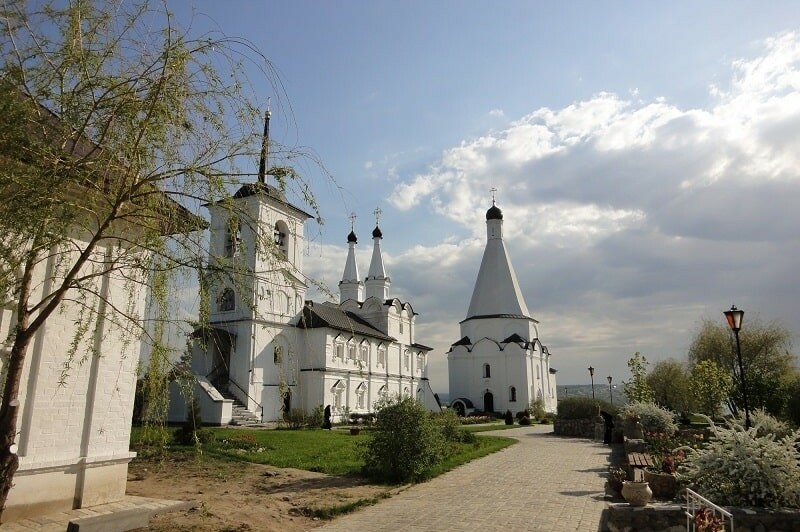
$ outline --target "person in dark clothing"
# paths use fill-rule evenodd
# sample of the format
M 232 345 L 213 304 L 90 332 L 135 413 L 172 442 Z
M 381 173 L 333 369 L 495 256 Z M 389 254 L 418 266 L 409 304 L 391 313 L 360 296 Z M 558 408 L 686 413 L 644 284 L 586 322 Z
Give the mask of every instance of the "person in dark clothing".
M 614 426 L 613 419 L 614 415 L 604 411 L 600 412 L 604 422 L 604 444 L 610 444 L 612 440 L 612 433 Z
M 324 429 L 331 430 L 332 426 L 331 419 L 331 409 L 330 405 L 325 406 L 324 415 L 324 421 L 322 427 Z

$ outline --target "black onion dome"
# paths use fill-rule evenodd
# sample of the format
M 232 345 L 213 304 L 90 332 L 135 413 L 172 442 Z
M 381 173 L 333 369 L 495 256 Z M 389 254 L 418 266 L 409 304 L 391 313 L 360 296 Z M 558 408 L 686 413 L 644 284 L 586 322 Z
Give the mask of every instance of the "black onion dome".
M 486 220 L 502 220 L 503 218 L 502 211 L 495 205 L 487 210 L 486 216 Z
M 376 224 L 376 226 L 372 233 L 373 238 L 382 238 L 382 233 L 378 226 Z
M 354 232 L 355 231 L 351 231 L 347 237 L 347 242 L 350 243 L 357 243 L 357 238 Z

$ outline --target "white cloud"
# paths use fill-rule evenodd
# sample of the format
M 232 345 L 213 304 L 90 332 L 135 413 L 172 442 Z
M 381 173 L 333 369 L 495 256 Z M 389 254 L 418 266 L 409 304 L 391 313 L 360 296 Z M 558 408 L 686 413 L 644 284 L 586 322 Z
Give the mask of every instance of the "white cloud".
M 497 187 L 498 204 L 504 212 L 506 240 L 530 310 L 542 321 L 543 341 L 562 357 L 556 361 L 568 383 L 580 378 L 581 357 L 619 367 L 638 349 L 653 359 L 684 355 L 697 320 L 735 302 L 777 316 L 794 311 L 800 296 L 790 273 L 800 267 L 796 230 L 800 223 L 796 200 L 800 195 L 800 35 L 788 32 L 764 42 L 761 56 L 733 61 L 729 85 L 712 87 L 710 104 L 702 108 L 681 108 L 662 97 L 644 102 L 635 88 L 626 98 L 606 91 L 559 109 L 539 108 L 508 125 L 448 149 L 423 172 L 397 183 L 388 201 L 402 212 L 422 207 L 459 224 L 470 236 L 425 247 L 417 246 L 398 254 L 395 279 L 404 279 L 413 303 L 422 313 L 420 332 L 427 331 L 441 356 L 458 333 L 454 324 L 463 317 L 483 247 L 485 210 L 490 204 L 489 188 Z
M 495 118 L 500 117 L 504 117 L 505 115 L 504 111 L 501 109 L 493 109 L 489 111 L 488 115 L 491 117 Z

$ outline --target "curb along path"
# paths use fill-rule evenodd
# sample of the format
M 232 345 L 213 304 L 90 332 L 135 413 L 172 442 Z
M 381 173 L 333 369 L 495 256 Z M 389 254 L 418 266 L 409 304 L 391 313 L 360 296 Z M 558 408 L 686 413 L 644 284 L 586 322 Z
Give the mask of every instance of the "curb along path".
M 604 501 L 605 474 L 610 453 L 609 447 L 590 440 L 567 438 L 552 435 L 552 425 L 535 425 L 516 429 L 484 433 L 515 438 L 520 442 L 492 455 L 471 462 L 428 482 L 416 485 L 378 504 L 338 518 L 331 523 L 316 530 L 327 531 L 486 531 L 490 530 L 593 531 L 602 530 L 601 517 L 606 505 Z

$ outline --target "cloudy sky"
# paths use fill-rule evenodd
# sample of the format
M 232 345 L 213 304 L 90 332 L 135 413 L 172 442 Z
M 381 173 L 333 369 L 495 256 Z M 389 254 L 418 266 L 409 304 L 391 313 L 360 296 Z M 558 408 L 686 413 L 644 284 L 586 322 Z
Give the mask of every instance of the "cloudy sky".
M 361 276 L 366 276 L 371 249 L 372 211 L 380 206 L 385 265 L 392 280 L 391 294 L 411 303 L 418 313 L 417 341 L 434 347 L 429 372 L 434 390 L 447 391 L 446 351 L 459 337 L 458 321 L 464 319 L 485 242 L 485 217 L 494 187 L 505 219 L 506 243 L 531 313 L 540 323 L 541 341 L 550 348 L 560 384 L 589 384 L 588 365 L 618 382 L 629 378 L 626 361 L 638 350 L 651 361 L 684 357 L 702 318 L 725 321 L 721 313 L 733 303 L 746 311 L 745 318 L 780 319 L 797 335 L 800 331 L 800 7 L 797 2 L 589 2 L 361 1 L 223 2 L 193 0 L 193 28 L 213 28 L 249 39 L 274 63 L 287 96 L 263 85 L 259 98 L 273 97 L 273 139 L 313 149 L 335 180 L 335 185 L 310 164 L 306 169 L 321 203 L 324 226 L 308 226 L 307 272 L 335 289 L 344 268 L 349 213 L 355 211 Z M 189 2 L 173 2 L 180 19 L 190 20 Z

